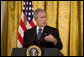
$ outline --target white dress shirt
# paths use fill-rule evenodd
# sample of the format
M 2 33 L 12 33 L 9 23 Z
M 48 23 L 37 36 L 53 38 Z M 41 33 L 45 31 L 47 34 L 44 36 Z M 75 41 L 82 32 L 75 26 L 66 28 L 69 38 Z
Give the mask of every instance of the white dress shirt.
M 41 28 L 42 29 L 41 34 L 43 31 L 44 27 L 42 27 L 36 26 L 36 31 L 38 36 L 38 29 Z

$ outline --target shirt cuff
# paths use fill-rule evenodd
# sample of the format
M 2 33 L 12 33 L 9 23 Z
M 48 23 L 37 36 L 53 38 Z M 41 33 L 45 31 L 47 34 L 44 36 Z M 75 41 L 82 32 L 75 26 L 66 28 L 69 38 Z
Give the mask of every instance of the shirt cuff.
M 57 40 L 54 44 L 55 46 L 57 44 Z

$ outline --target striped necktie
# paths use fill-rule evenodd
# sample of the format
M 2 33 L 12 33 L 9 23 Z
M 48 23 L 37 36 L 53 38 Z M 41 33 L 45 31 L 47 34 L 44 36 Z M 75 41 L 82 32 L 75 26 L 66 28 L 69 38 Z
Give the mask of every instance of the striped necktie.
M 40 27 L 38 30 L 38 36 L 37 34 L 38 37 L 38 41 L 40 39 L 41 35 L 41 33 L 42 29 Z

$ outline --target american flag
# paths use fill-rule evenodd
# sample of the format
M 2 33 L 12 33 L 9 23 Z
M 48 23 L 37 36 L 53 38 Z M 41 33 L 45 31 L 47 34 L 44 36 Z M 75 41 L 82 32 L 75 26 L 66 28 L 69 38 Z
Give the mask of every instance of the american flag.
M 32 1 L 24 1 L 23 6 L 23 8 L 20 22 L 19 29 L 17 42 L 17 46 L 18 48 L 22 48 L 23 46 L 23 41 L 24 31 L 26 31 L 26 30 L 31 28 L 35 26 L 36 24 L 36 23 L 33 17 L 33 8 Z

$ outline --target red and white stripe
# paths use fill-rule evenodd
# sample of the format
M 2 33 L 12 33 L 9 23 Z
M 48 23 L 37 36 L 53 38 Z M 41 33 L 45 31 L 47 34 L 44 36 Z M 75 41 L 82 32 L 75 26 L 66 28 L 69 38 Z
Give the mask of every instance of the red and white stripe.
M 18 37 L 17 42 L 17 48 L 22 48 L 23 47 L 23 43 L 24 31 L 26 31 L 26 30 L 31 28 L 35 26 L 36 24 L 35 20 L 33 19 L 29 24 L 27 21 L 27 25 L 24 25 L 24 15 L 22 11 L 21 19 L 19 27 Z

